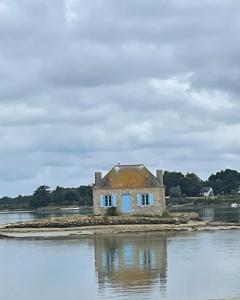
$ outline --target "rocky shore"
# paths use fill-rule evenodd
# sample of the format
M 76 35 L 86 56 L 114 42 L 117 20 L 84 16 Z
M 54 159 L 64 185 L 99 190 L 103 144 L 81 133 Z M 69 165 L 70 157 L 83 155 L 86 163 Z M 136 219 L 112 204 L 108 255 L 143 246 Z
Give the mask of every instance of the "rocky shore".
M 76 237 L 84 235 L 103 234 L 137 233 L 144 232 L 179 232 L 183 231 L 187 232 L 198 231 L 212 231 L 221 230 L 240 229 L 240 223 L 212 222 L 199 221 L 198 213 L 175 213 L 166 218 L 160 217 L 125 216 L 116 216 L 112 217 L 100 216 L 84 216 L 60 217 L 52 219 L 45 219 L 36 221 L 20 222 L 12 224 L 0 225 L 0 238 L 21 238 L 34 237 L 43 238 L 66 237 Z
M 119 225 L 142 224 L 185 224 L 192 220 L 199 220 L 199 217 L 197 213 L 173 213 L 167 217 L 149 216 L 106 216 L 80 215 L 68 217 L 58 217 L 49 219 L 49 218 L 44 219 L 35 221 L 30 221 L 14 223 L 12 224 L 0 225 L 0 229 L 23 228 L 59 228 L 80 227 L 84 226 L 107 225 Z

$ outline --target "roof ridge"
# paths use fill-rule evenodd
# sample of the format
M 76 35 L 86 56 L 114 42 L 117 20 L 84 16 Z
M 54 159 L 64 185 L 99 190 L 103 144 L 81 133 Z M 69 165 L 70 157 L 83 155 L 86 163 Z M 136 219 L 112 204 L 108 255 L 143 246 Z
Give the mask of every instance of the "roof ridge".
M 140 166 L 144 166 L 144 164 L 116 164 L 115 167 L 129 167 Z

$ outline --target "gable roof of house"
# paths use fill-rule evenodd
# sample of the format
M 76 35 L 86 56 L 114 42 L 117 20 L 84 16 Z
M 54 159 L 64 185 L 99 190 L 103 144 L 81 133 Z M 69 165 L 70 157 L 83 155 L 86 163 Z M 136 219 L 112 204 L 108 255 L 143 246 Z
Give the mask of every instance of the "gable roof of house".
M 101 188 L 138 188 L 158 187 L 162 185 L 157 178 L 142 164 L 130 165 L 122 165 L 118 164 L 113 167 L 102 179 L 101 184 Z
M 208 192 L 213 188 L 211 187 L 203 187 L 200 189 L 200 193 L 203 193 Z

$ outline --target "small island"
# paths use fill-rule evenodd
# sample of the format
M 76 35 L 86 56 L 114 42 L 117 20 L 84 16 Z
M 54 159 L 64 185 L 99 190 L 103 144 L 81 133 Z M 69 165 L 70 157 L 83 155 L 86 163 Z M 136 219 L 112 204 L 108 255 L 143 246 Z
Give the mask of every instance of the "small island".
M 232 220 L 228 221 L 203 220 L 195 210 L 201 205 L 210 206 L 214 204 L 225 205 L 233 202 L 238 206 L 239 199 L 238 187 L 240 175 L 237 171 L 228 169 L 210 176 L 205 183 L 194 174 L 189 173 L 185 175 L 179 172 L 172 172 L 157 170 L 155 177 L 143 164 L 131 165 L 124 165 L 116 164 L 103 178 L 101 172 L 95 172 L 95 183 L 90 185 L 77 188 L 68 188 L 58 187 L 51 192 L 48 186 L 40 186 L 31 196 L 19 196 L 15 198 L 4 197 L 0 199 L 0 205 L 1 211 L 28 211 L 32 213 L 74 212 L 77 214 L 60 217 L 51 217 L 0 225 L 0 238 L 27 237 L 72 236 L 112 233 L 154 231 L 164 232 L 201 231 L 205 230 L 214 231 L 219 230 L 240 229 L 240 223 Z M 210 189 L 202 187 L 211 184 L 220 194 L 214 197 L 212 188 L 209 195 L 205 194 Z M 185 189 L 189 193 L 187 197 L 178 192 Z M 219 184 L 219 177 L 221 181 L 222 193 Z M 200 194 L 196 191 L 200 189 Z

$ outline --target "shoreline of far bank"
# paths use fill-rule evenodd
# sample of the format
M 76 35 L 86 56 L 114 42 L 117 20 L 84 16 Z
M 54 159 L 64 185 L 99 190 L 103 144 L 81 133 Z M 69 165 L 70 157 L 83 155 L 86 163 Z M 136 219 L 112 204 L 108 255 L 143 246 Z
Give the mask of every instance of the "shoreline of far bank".
M 183 214 L 173 214 L 169 217 L 161 217 L 125 216 L 117 216 L 113 217 L 99 216 L 84 216 L 60 217 L 52 219 L 46 219 L 35 221 L 20 222 L 11 224 L 0 225 L 0 238 L 59 238 L 64 237 L 74 238 L 84 236 L 111 234 L 136 233 L 144 233 L 157 232 L 161 233 L 178 232 L 193 232 L 206 231 L 229 230 L 240 230 L 240 223 L 200 221 L 197 213 L 185 213 Z

